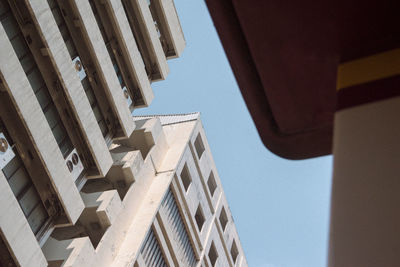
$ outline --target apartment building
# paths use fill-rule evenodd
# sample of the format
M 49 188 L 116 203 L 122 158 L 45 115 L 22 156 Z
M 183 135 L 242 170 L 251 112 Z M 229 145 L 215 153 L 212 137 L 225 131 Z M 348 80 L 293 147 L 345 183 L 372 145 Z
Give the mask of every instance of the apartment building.
M 0 0 L 0 169 L 0 211 L 0 266 L 247 266 L 246 261 L 205 136 L 198 113 L 160 116 L 132 117 L 133 110 L 150 105 L 154 96 L 151 84 L 166 78 L 169 72 L 167 60 L 180 56 L 186 45 L 173 0 Z

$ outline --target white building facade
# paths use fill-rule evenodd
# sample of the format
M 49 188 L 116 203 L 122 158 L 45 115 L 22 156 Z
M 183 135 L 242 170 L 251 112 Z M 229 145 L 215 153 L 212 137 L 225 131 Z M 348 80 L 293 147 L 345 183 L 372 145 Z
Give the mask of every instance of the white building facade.
M 0 218 L 0 265 L 13 266 L 247 266 L 246 261 L 212 157 L 197 113 L 150 117 L 131 117 L 134 109 L 149 106 L 154 96 L 150 83 L 165 79 L 169 72 L 167 60 L 180 56 L 185 46 L 185 42 L 173 0 L 28 0 L 14 1 L 0 0 L 0 168 L 0 208 L 3 214 Z

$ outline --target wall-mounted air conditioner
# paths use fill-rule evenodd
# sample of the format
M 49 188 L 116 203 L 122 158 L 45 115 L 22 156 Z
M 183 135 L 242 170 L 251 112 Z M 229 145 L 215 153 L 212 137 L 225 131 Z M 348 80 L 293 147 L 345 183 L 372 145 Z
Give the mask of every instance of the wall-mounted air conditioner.
M 128 91 L 128 90 L 125 85 L 122 89 L 123 91 L 124 96 L 126 99 L 129 107 L 130 107 L 132 103 L 132 99 L 129 92 Z
M 78 179 L 84 169 L 82 162 L 75 148 L 68 156 L 65 160 L 67 166 L 74 180 Z
M 0 132 L 0 168 L 3 169 L 15 156 L 14 152 L 13 152 L 12 148 L 2 132 Z
M 86 75 L 83 65 L 82 60 L 81 62 L 80 57 L 75 57 L 73 60 L 74 67 L 77 72 L 80 79 L 81 80 L 83 80 L 86 76 Z

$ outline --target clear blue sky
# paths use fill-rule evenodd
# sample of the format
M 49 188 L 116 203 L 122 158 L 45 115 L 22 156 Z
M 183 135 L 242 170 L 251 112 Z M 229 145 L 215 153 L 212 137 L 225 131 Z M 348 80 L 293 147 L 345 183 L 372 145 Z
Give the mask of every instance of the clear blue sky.
M 204 2 L 200 0 L 174 0 L 186 39 L 187 45 L 181 58 L 169 61 L 170 73 L 166 80 L 153 84 L 155 98 L 150 107 L 133 114 L 185 113 L 199 110 L 207 136 L 239 234 L 249 265 L 256 267 L 321 267 L 326 266 L 328 235 L 330 190 L 331 182 L 331 157 L 326 157 L 303 161 L 290 161 L 279 158 L 270 153 L 262 144 L 243 100 Z

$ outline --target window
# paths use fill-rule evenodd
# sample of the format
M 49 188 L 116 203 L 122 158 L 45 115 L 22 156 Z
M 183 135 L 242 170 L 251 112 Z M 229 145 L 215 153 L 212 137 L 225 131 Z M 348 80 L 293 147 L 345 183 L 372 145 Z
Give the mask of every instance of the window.
M 200 202 L 196 211 L 195 218 L 198 228 L 198 229 L 200 233 L 204 224 L 205 220 L 202 209 L 201 210 Z
M 185 164 L 180 174 L 183 185 L 184 185 L 185 191 L 187 191 L 190 185 L 192 180 L 186 163 Z
M 237 258 L 239 253 L 235 240 L 233 240 L 230 252 L 234 263 L 236 263 Z
M 205 149 L 204 146 L 203 142 L 201 138 L 200 133 L 199 133 L 196 138 L 195 142 L 194 143 L 197 154 L 199 159 L 200 159 Z
M 211 171 L 208 179 L 207 184 L 212 198 L 214 195 L 215 191 L 217 187 L 214 175 L 212 171 Z
M 226 226 L 228 222 L 228 220 L 226 212 L 224 207 L 223 206 L 219 217 L 219 220 L 222 227 L 222 230 L 225 231 Z
M 208 255 L 211 265 L 212 266 L 214 267 L 218 258 L 218 254 L 215 247 L 214 242 L 212 241 L 208 254 Z

